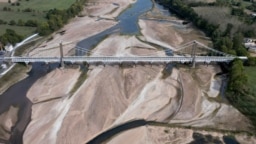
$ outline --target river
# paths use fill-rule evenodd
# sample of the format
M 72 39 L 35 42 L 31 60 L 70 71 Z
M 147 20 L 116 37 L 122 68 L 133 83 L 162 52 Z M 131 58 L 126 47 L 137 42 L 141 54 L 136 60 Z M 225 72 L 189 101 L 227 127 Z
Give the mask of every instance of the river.
M 138 25 L 138 21 L 139 17 L 140 16 L 146 12 L 152 9 L 153 5 L 152 1 L 150 0 L 137 0 L 137 1 L 124 11 L 116 18 L 118 22 L 116 25 L 106 30 L 88 38 L 83 40 L 78 43 L 77 42 L 76 51 L 76 55 L 78 56 L 82 56 L 88 53 L 86 52 L 91 49 L 95 46 L 106 37 L 111 34 L 116 33 L 118 33 L 128 35 L 135 35 L 140 34 L 140 29 Z
M 10 143 L 17 144 L 23 143 L 22 142 L 22 136 L 24 131 L 30 120 L 31 116 L 31 110 L 32 104 L 30 100 L 26 97 L 27 92 L 32 85 L 41 77 L 45 75 L 52 70 L 58 67 L 59 64 L 51 64 L 47 65 L 42 63 L 34 63 L 33 62 L 31 71 L 27 74 L 30 75 L 25 79 L 17 83 L 11 87 L 1 95 L 0 96 L 0 114 L 4 113 L 6 111 L 12 106 L 19 107 L 18 116 L 18 120 L 15 126 L 12 130 L 11 134 Z
M 48 65 L 40 63 L 34 63 L 31 70 L 28 74 L 29 76 L 25 79 L 17 83 L 11 87 L 0 96 L 0 114 L 8 110 L 12 106 L 18 106 L 19 108 L 18 117 L 18 121 L 13 129 L 11 134 L 10 143 L 16 144 L 17 142 L 18 144 L 22 143 L 22 136 L 24 131 L 30 120 L 31 116 L 31 108 L 32 104 L 26 96 L 27 92 L 32 85 L 41 77 L 45 75 L 52 70 L 58 67 L 59 64 L 50 64 Z M 131 35 L 135 35 L 140 34 L 140 29 L 138 23 L 139 16 L 152 9 L 153 5 L 152 0 L 138 0 L 128 8 L 117 17 L 118 24 L 104 31 L 86 39 L 80 41 L 77 45 L 76 55 L 85 55 L 87 50 L 91 49 L 106 37 L 109 35 L 117 32 L 121 34 Z M 144 121 L 139 121 L 140 124 L 145 125 Z M 159 4 L 157 7 L 164 10 Z M 133 124 L 136 125 L 138 124 Z

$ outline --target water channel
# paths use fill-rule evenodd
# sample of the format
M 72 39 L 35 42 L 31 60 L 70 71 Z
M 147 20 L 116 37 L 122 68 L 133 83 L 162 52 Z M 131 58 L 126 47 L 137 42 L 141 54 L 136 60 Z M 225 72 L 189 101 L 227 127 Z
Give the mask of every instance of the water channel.
M 85 55 L 87 51 L 91 49 L 106 37 L 111 34 L 116 33 L 118 33 L 128 35 L 135 35 L 140 34 L 140 29 L 138 25 L 138 21 L 139 17 L 140 16 L 146 12 L 152 9 L 153 5 L 153 4 L 151 0 L 136 0 L 138 1 L 133 4 L 118 16 L 116 19 L 118 22 L 116 25 L 95 35 L 81 41 L 77 44 L 76 48 L 76 55 L 80 56 Z
M 31 108 L 32 104 L 26 96 L 27 92 L 32 85 L 41 77 L 45 75 L 52 70 L 58 67 L 59 64 L 48 64 L 48 65 L 40 63 L 34 63 L 31 70 L 28 74 L 29 76 L 25 79 L 17 83 L 11 87 L 0 96 L 0 114 L 1 114 L 8 110 L 12 106 L 19 107 L 18 117 L 18 121 L 15 126 L 12 130 L 10 141 L 10 143 L 17 144 L 22 143 L 22 136 L 24 131 L 30 120 L 31 116 Z M 138 0 L 128 8 L 117 17 L 118 24 L 100 33 L 79 42 L 77 45 L 76 55 L 82 55 L 86 54 L 86 50 L 90 50 L 94 46 L 104 39 L 107 36 L 113 33 L 118 32 L 121 34 L 135 35 L 140 33 L 140 29 L 138 25 L 138 20 L 139 16 L 152 9 L 153 5 L 152 0 Z M 157 7 L 164 10 L 162 6 Z M 146 123 L 142 122 L 143 126 Z M 81 48 L 83 50 L 81 53 Z
M 33 62 L 31 71 L 28 73 L 28 77 L 25 79 L 17 83 L 11 87 L 1 95 L 0 96 L 0 114 L 4 113 L 6 110 L 7 112 L 11 105 L 12 106 L 17 107 L 19 108 L 18 115 L 18 119 L 16 124 L 14 128 L 12 128 L 11 138 L 10 139 L 10 143 L 14 144 L 18 143 L 18 144 L 22 142 L 22 136 L 24 131 L 30 120 L 31 114 L 31 108 L 32 104 L 28 98 L 26 96 L 27 92 L 36 80 L 45 75 L 52 70 L 58 67 L 59 64 L 56 63 L 47 65 L 42 63 L 34 63 Z

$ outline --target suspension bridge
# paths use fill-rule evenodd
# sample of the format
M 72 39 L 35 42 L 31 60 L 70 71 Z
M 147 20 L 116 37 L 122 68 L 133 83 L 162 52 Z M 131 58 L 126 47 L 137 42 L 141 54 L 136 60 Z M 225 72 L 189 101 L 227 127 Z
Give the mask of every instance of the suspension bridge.
M 81 62 L 85 62 L 89 64 L 96 63 L 108 64 L 111 63 L 115 64 L 130 63 L 135 63 L 133 64 L 142 63 L 170 63 L 174 62 L 185 63 L 193 63 L 194 66 L 197 63 L 201 63 L 222 62 L 229 62 L 237 58 L 244 60 L 248 57 L 239 57 L 227 54 L 214 49 L 207 46 L 197 41 L 192 41 L 181 46 L 173 50 L 168 49 L 164 51 L 160 51 L 161 54 L 158 52 L 151 53 L 138 56 L 139 55 L 125 56 L 109 56 L 101 54 L 88 50 L 86 50 L 80 47 L 76 47 L 76 51 L 81 53 L 78 55 L 85 55 L 83 56 L 63 56 L 63 47 L 60 43 L 60 57 L 16 57 L 18 56 L 12 57 L 4 57 L 0 58 L 0 60 L 5 61 L 10 61 L 14 63 L 25 62 L 23 63 L 45 62 L 45 63 L 60 62 L 64 66 L 64 62 L 74 63 Z

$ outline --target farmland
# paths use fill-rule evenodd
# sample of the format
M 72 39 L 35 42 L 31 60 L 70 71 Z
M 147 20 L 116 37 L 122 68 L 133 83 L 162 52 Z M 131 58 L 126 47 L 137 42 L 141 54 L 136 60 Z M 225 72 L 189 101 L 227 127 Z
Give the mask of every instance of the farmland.
M 6 0 L 6 2 L 2 0 L 1 2 L 0 0 L 0 20 L 4 21 L 0 25 L 0 36 L 4 33 L 7 28 L 15 30 L 17 33 L 23 36 L 27 36 L 33 33 L 34 33 L 35 29 L 36 29 L 34 25 L 34 27 L 28 26 L 25 25 L 28 20 L 30 20 L 38 22 L 38 23 L 46 21 L 45 14 L 51 9 L 55 9 L 53 8 L 60 9 L 60 10 L 69 8 L 72 4 L 76 2 L 76 0 L 62 0 L 61 2 L 57 2 L 54 0 L 42 0 L 44 1 L 38 0 L 28 0 L 30 1 L 23 0 L 11 3 L 8 3 L 8 0 Z M 10 22 L 14 20 L 14 24 Z

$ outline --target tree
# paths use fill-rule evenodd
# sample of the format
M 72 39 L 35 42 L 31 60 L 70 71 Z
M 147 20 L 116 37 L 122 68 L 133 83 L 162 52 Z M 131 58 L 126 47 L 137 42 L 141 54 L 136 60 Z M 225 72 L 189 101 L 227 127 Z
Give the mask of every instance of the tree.
M 20 26 L 24 26 L 24 23 L 22 19 L 19 19 L 17 25 Z
M 223 35 L 225 36 L 229 36 L 230 38 L 231 34 L 231 31 L 233 27 L 233 24 L 229 23 L 228 23 L 226 27 L 226 29 Z
M 12 19 L 9 23 L 9 25 L 16 25 L 16 22 L 13 20 Z
M 8 8 L 7 7 L 3 7 L 3 11 L 8 11 Z
M 1 19 L 0 20 L 0 25 L 3 24 L 5 24 L 5 21 Z
M 36 20 L 27 20 L 29 21 L 25 22 L 25 26 L 32 27 L 37 27 L 38 24 Z
M 22 36 L 17 34 L 14 30 L 8 29 L 6 29 L 5 35 L 4 33 L 1 37 L 0 35 L 0 41 L 5 45 L 8 43 L 14 44 L 21 41 L 23 38 Z
M 228 90 L 233 92 L 234 93 L 238 95 L 242 95 L 248 92 L 248 88 L 247 85 L 248 79 L 244 71 L 243 62 L 239 59 L 235 59 L 232 64 L 232 66 L 230 72 L 230 77 L 228 86 Z
M 48 23 L 47 22 L 43 22 L 42 24 L 41 22 L 37 28 L 37 32 L 41 35 L 47 35 L 51 33 L 51 30 Z
M 248 58 L 245 63 L 246 66 L 255 66 L 256 64 L 256 58 L 252 57 L 248 57 Z
M 233 49 L 237 50 L 237 49 L 241 48 L 241 45 L 242 47 L 244 37 L 243 36 L 241 33 L 236 33 L 233 38 Z

